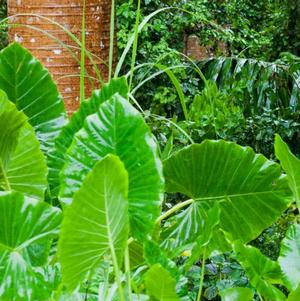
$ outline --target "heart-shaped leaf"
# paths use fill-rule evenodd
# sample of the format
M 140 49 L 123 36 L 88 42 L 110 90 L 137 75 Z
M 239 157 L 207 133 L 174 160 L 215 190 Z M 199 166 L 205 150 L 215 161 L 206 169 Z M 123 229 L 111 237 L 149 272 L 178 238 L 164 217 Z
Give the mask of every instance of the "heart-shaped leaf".
M 235 242 L 234 247 L 237 259 L 244 269 L 247 275 L 252 286 L 264 297 L 268 300 L 281 301 L 286 299 L 284 294 L 277 288 L 272 284 L 282 284 L 282 272 L 278 263 L 269 259 L 265 256 L 257 249 L 253 247 L 249 246 L 244 246 L 241 242 Z
M 172 231 L 163 236 L 173 242 L 170 248 L 175 248 L 186 243 L 192 242 L 199 235 L 201 220 L 208 210 L 217 202 L 221 208 L 220 228 L 231 234 L 231 239 L 249 242 L 258 236 L 264 229 L 272 224 L 291 203 L 291 194 L 286 177 L 282 176 L 280 166 L 268 160 L 262 155 L 255 154 L 251 148 L 245 148 L 229 142 L 221 141 L 205 141 L 201 144 L 189 146 L 171 157 L 164 164 L 164 171 L 166 182 L 166 190 L 172 193 L 179 192 L 192 199 L 184 204 L 190 204 L 188 208 L 180 213 L 176 223 L 172 227 Z M 227 244 L 219 242 L 225 241 L 220 230 L 213 238 L 218 247 L 222 246 L 223 252 Z
M 55 142 L 55 147 L 54 151 L 50 154 L 49 163 L 49 182 L 52 196 L 58 196 L 60 182 L 59 175 L 64 165 L 65 161 L 65 155 L 73 140 L 74 136 L 83 126 L 86 117 L 97 112 L 99 108 L 100 104 L 111 98 L 115 94 L 119 94 L 125 98 L 127 98 L 128 90 L 126 79 L 124 77 L 116 79 L 112 79 L 108 84 L 106 84 L 99 90 L 94 91 L 90 99 L 81 103 L 79 110 L 73 114 L 69 122 L 62 130 Z
M 286 236 L 281 243 L 280 256 L 278 260 L 280 265 L 283 272 L 286 283 L 290 290 L 296 290 L 300 283 L 300 225 L 296 224 L 291 226 L 287 232 Z
M 71 203 L 73 194 L 80 188 L 82 182 L 86 175 L 93 167 L 96 162 L 111 153 L 120 157 L 129 175 L 129 210 L 131 229 L 134 236 L 142 240 L 152 231 L 155 221 L 160 212 L 160 208 L 163 196 L 163 188 L 162 167 L 158 155 L 157 146 L 151 133 L 143 118 L 137 110 L 132 107 L 130 103 L 119 95 L 115 95 L 109 100 L 103 103 L 96 114 L 90 115 L 86 120 L 82 129 L 74 136 L 74 140 L 66 155 L 66 162 L 62 174 L 62 183 L 60 195 L 61 201 L 67 204 Z
M 128 237 L 128 204 L 127 200 L 128 192 L 128 174 L 119 158 L 113 155 L 109 155 L 96 164 L 92 171 L 88 174 L 81 187 L 75 194 L 72 204 L 66 208 L 59 243 L 59 259 L 62 266 L 63 282 L 70 290 L 74 290 L 80 283 L 88 273 L 98 267 L 104 255 L 111 254 L 113 261 L 120 263 L 124 252 Z
M 46 263 L 51 241 L 58 233 L 59 227 L 61 220 L 61 213 L 59 209 L 50 206 L 46 203 L 27 198 L 24 198 L 22 194 L 15 192 L 10 193 L 0 192 L 0 296 L 1 300 L 23 301 L 48 300 L 51 293 L 43 276 L 38 267 Z
M 42 149 L 47 155 L 53 148 L 55 139 L 67 120 L 64 104 L 55 84 L 52 79 L 49 73 L 38 60 L 33 57 L 27 50 L 17 43 L 13 43 L 0 52 L 0 88 L 7 93 L 9 100 L 16 104 L 18 110 L 23 111 L 28 118 L 29 122 L 33 127 L 41 144 Z
M 47 187 L 47 166 L 43 154 L 40 149 L 40 145 L 35 136 L 34 130 L 27 122 L 27 118 L 23 113 L 18 111 L 15 105 L 8 100 L 4 92 L 0 91 L 0 176 L 0 187 L 4 190 L 13 190 L 21 192 L 30 197 L 41 200 L 44 198 L 44 193 Z

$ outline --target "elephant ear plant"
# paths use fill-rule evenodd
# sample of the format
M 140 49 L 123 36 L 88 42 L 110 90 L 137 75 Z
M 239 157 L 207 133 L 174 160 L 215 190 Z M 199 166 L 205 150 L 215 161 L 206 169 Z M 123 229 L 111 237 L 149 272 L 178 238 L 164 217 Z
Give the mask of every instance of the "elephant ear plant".
M 214 255 L 230 251 L 243 268 L 248 280 L 244 287 L 227 287 L 218 292 L 222 300 L 294 300 L 299 300 L 300 267 L 300 234 L 299 225 L 293 225 L 282 242 L 279 261 L 272 261 L 248 244 L 276 220 L 296 199 L 298 204 L 298 163 L 280 138 L 276 138 L 276 152 L 287 175 L 283 174 L 280 166 L 249 148 L 223 141 L 207 141 L 184 148 L 163 162 L 160 158 L 157 143 L 142 115 L 129 101 L 129 90 L 125 78 L 116 78 L 93 93 L 90 99 L 83 101 L 78 111 L 67 121 L 61 98 L 47 71 L 27 51 L 17 44 L 12 44 L 0 54 L 0 176 L 0 300 L 111 300 L 128 301 L 139 300 L 164 301 L 193 300 L 186 293 L 186 276 L 192 265 L 201 264 L 196 296 L 197 300 L 203 299 L 205 264 Z M 181 199 L 165 212 L 164 199 L 169 193 L 176 194 Z M 186 259 L 181 254 L 189 254 Z

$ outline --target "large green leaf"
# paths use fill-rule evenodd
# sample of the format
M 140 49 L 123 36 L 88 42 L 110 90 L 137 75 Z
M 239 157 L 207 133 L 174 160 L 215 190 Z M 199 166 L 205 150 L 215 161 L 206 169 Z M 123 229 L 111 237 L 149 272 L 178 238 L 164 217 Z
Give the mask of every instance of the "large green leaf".
M 100 90 L 95 90 L 92 95 L 90 99 L 81 103 L 79 110 L 73 114 L 70 121 L 62 130 L 55 142 L 55 147 L 54 151 L 50 154 L 49 163 L 49 181 L 51 192 L 53 196 L 57 196 L 59 191 L 59 187 L 60 183 L 59 174 L 64 165 L 65 161 L 65 155 L 73 140 L 74 136 L 83 126 L 86 117 L 98 111 L 100 104 L 111 98 L 114 94 L 118 93 L 125 98 L 127 98 L 128 90 L 126 79 L 124 77 L 116 79 L 112 79 L 109 83 L 104 85 Z
M 6 92 L 10 101 L 14 102 L 19 110 L 24 112 L 28 116 L 28 120 L 35 130 L 44 152 L 48 153 L 53 148 L 54 140 L 65 123 L 67 119 L 62 99 L 48 71 L 42 66 L 40 62 L 36 59 L 25 49 L 17 43 L 14 43 L 9 46 L 0 52 L 0 89 Z
M 59 244 L 59 259 L 62 265 L 63 281 L 70 290 L 75 289 L 89 272 L 98 267 L 104 255 L 110 254 L 120 262 L 122 258 L 128 237 L 128 204 L 127 200 L 128 190 L 128 174 L 119 158 L 113 155 L 109 155 L 96 164 L 92 171 L 88 174 L 81 187 L 75 194 L 72 204 L 66 208 L 64 220 L 62 226 Z
M 21 301 L 49 300 L 50 291 L 44 278 L 38 266 L 45 264 L 49 251 L 51 241 L 58 233 L 59 226 L 61 221 L 61 213 L 59 209 L 50 206 L 46 203 L 27 198 L 24 198 L 22 194 L 15 192 L 10 193 L 6 192 L 0 192 L 0 296 L 0 300 Z
M 300 160 L 294 155 L 293 155 L 288 146 L 281 138 L 279 135 L 276 135 L 275 142 L 275 149 L 276 157 L 279 159 L 282 166 L 287 175 L 290 187 L 293 192 L 295 200 L 299 209 L 300 209 Z
M 148 293 L 154 300 L 161 301 L 178 301 L 180 300 L 176 292 L 176 283 L 175 279 L 171 276 L 169 272 L 163 268 L 160 264 L 155 264 L 157 265 L 152 266 L 146 274 L 145 281 L 146 288 Z
M 17 110 L 15 106 L 9 101 L 6 94 L 0 89 L 0 130 L 1 128 L 0 135 L 0 152 L 1 164 L 2 168 L 6 169 L 12 153 L 14 152 L 16 147 L 18 143 L 19 134 L 21 129 L 26 123 L 27 119 L 25 115 Z
M 251 301 L 253 300 L 254 294 L 252 290 L 246 287 L 233 287 L 225 290 L 220 293 L 221 297 L 222 297 L 222 301 Z
M 47 187 L 47 166 L 43 155 L 40 149 L 40 145 L 35 136 L 34 130 L 27 122 L 27 118 L 23 113 L 18 111 L 15 105 L 8 100 L 6 94 L 0 90 L 0 175 L 0 190 L 13 190 L 21 192 L 30 197 L 38 199 L 43 199 L 45 191 Z
M 296 224 L 291 226 L 287 232 L 286 236 L 283 240 L 281 244 L 280 256 L 278 260 L 282 270 L 284 274 L 284 277 L 288 286 L 290 290 L 295 290 L 300 284 L 300 225 Z
M 234 243 L 234 248 L 236 255 L 237 259 L 244 269 L 247 275 L 252 286 L 264 297 L 268 300 L 280 301 L 285 300 L 285 295 L 277 288 L 272 284 L 282 284 L 282 272 L 278 263 L 269 259 L 265 256 L 257 249 L 253 247 L 249 246 L 245 246 L 239 242 Z
M 229 142 L 221 141 L 205 141 L 199 145 L 195 144 L 180 151 L 167 160 L 164 165 L 164 172 L 166 180 L 166 190 L 172 193 L 179 192 L 191 198 L 190 205 L 180 213 L 176 222 L 164 237 L 173 242 L 170 248 L 175 248 L 186 243 L 194 241 L 201 229 L 201 221 L 209 209 L 217 202 L 221 208 L 220 228 L 229 233 L 232 239 L 247 242 L 257 237 L 264 229 L 272 224 L 290 204 L 291 196 L 286 177 L 282 176 L 280 166 L 268 160 L 262 155 L 255 154 L 251 148 L 245 148 Z M 225 248 L 223 233 L 219 231 L 212 237 L 218 247 Z
M 300 299 L 300 283 L 296 290 L 290 293 L 288 297 L 287 301 L 299 301 Z
M 75 135 L 74 140 L 66 155 L 66 162 L 62 174 L 62 182 L 60 195 L 62 203 L 71 203 L 73 194 L 79 189 L 84 178 L 98 160 L 110 153 L 115 154 L 122 160 L 129 175 L 129 210 L 131 226 L 131 230 L 134 236 L 144 240 L 153 227 L 154 223 L 160 212 L 160 207 L 163 195 L 162 190 L 163 186 L 162 169 L 161 163 L 158 156 L 157 146 L 149 129 L 139 112 L 132 107 L 128 101 L 119 95 L 115 95 L 109 100 L 103 103 L 96 114 L 90 115 L 86 120 L 82 129 Z

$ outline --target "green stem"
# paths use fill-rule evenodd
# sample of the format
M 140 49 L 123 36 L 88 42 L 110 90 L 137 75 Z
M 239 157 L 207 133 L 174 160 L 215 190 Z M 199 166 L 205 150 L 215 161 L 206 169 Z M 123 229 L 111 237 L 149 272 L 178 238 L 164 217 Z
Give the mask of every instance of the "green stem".
M 112 76 L 113 61 L 114 51 L 114 43 L 115 25 L 115 0 L 112 0 L 111 3 L 111 9 L 110 28 L 110 39 L 109 58 L 109 81 L 111 80 Z
M 125 301 L 124 296 L 124 294 L 121 281 L 121 276 L 120 271 L 118 265 L 117 259 L 114 247 L 110 241 L 110 246 L 112 259 L 115 275 L 115 279 L 118 287 L 119 301 Z
M 164 219 L 166 219 L 174 213 L 187 206 L 193 203 L 194 201 L 193 199 L 189 199 L 189 200 L 182 202 L 176 205 L 169 210 L 163 214 L 156 220 L 156 224 L 160 224 Z
M 132 55 L 131 66 L 130 74 L 129 87 L 129 92 L 130 90 L 132 85 L 134 70 L 136 60 L 137 52 L 138 38 L 139 34 L 139 30 L 140 12 L 141 0 L 138 0 L 137 14 L 136 19 L 135 25 L 134 40 Z
M 125 271 L 127 283 L 127 289 L 128 297 L 128 301 L 132 301 L 132 290 L 131 285 L 130 264 L 130 260 L 128 244 L 127 244 L 125 252 Z
M 103 295 L 101 295 L 105 298 L 102 300 L 106 300 L 108 298 L 109 284 L 109 269 L 106 269 L 105 267 L 104 272 L 104 284 Z M 100 294 L 100 286 L 101 282 L 99 285 L 99 289 L 97 290 L 99 290 L 98 294 Z M 100 299 L 100 296 L 99 297 Z
M 263 297 L 258 293 L 257 292 L 258 298 L 259 296 L 260 301 L 264 301 Z
M 82 29 L 81 27 L 82 32 L 81 43 L 81 52 L 80 71 L 80 102 L 83 102 L 85 99 L 85 26 L 86 6 L 86 2 L 87 1 L 83 0 L 82 25 Z
M 202 263 L 201 274 L 200 279 L 200 283 L 198 292 L 197 299 L 196 301 L 200 301 L 201 299 L 203 287 L 204 278 L 205 270 L 206 253 L 206 249 L 204 249 Z

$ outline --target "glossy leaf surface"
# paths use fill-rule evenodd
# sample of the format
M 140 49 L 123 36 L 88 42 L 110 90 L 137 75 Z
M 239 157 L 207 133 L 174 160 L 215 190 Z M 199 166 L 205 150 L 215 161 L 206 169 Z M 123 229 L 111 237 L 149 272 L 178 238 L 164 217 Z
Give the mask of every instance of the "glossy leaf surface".
M 157 147 L 153 137 L 139 112 L 133 108 L 127 100 L 116 94 L 109 100 L 103 103 L 96 114 L 90 115 L 86 120 L 82 129 L 75 135 L 74 140 L 66 155 L 66 163 L 62 172 L 61 201 L 67 204 L 71 202 L 73 194 L 79 189 L 84 178 L 98 160 L 111 153 L 119 156 L 129 174 L 129 209 L 131 228 L 134 236 L 144 240 L 153 227 L 154 223 L 160 212 L 160 207 L 162 199 L 162 188 L 163 184 L 161 163 L 158 156 Z
M 160 264 L 156 264 L 150 268 L 150 270 L 146 273 L 145 282 L 146 288 L 148 293 L 154 300 L 161 301 L 178 301 L 180 300 L 176 292 L 176 283 L 175 279 L 171 276 L 169 272 L 163 268 Z
M 222 297 L 222 301 L 251 301 L 253 300 L 254 294 L 252 290 L 246 287 L 233 287 L 225 290 L 220 293 L 221 297 Z
M 36 199 L 43 200 L 44 195 L 47 185 L 47 166 L 43 154 L 40 149 L 40 145 L 35 136 L 34 130 L 28 123 L 25 114 L 17 110 L 15 105 L 8 100 L 4 92 L 0 91 L 0 176 L 0 187 L 4 190 L 13 190 L 21 192 L 28 196 Z
M 24 112 L 29 122 L 33 127 L 41 144 L 43 151 L 48 154 L 54 146 L 54 140 L 67 120 L 64 104 L 55 84 L 52 79 L 48 71 L 42 66 L 40 62 L 31 55 L 27 50 L 17 43 L 13 43 L 0 52 L 0 89 L 6 92 L 10 101 L 14 102 L 19 110 Z
M 45 264 L 49 251 L 51 241 L 58 233 L 59 227 L 61 220 L 61 213 L 59 209 L 50 206 L 46 203 L 23 197 L 20 193 L 13 192 L 13 193 L 0 192 L 0 271 L 0 300 L 24 301 L 49 300 L 50 292 L 42 273 L 37 267 Z
M 90 99 L 81 103 L 79 110 L 73 114 L 69 122 L 62 130 L 55 142 L 55 147 L 54 151 L 50 154 L 49 163 L 49 180 L 50 184 L 51 192 L 53 196 L 57 196 L 59 191 L 59 185 L 60 183 L 59 174 L 63 167 L 65 162 L 65 155 L 73 140 L 74 136 L 83 126 L 86 117 L 95 113 L 98 111 L 100 104 L 111 98 L 113 95 L 117 93 L 127 99 L 128 89 L 126 79 L 122 77 L 122 78 L 110 80 L 112 81 L 104 85 L 101 90 L 95 90 L 92 95 Z
M 281 301 L 285 300 L 285 295 L 277 288 L 272 284 L 282 284 L 282 273 L 279 264 L 276 262 L 271 260 L 265 256 L 257 249 L 253 247 L 249 246 L 244 246 L 241 242 L 236 242 L 234 248 L 237 259 L 244 269 L 247 275 L 252 286 L 264 297 L 268 300 Z
M 111 254 L 115 254 L 121 263 L 128 236 L 128 204 L 127 200 L 128 190 L 128 175 L 123 164 L 118 157 L 111 155 L 107 155 L 102 161 L 98 162 L 83 182 L 82 187 L 75 193 L 73 203 L 66 208 L 64 220 L 62 226 L 59 244 L 59 259 L 62 266 L 63 281 L 70 290 L 74 290 L 89 272 L 91 272 L 98 267 L 104 255 Z
M 300 224 L 296 224 L 291 226 L 287 232 L 285 237 L 281 243 L 280 256 L 278 260 L 284 275 L 287 285 L 290 290 L 295 290 L 300 284 Z
M 288 146 L 281 138 L 279 135 L 276 135 L 275 144 L 275 149 L 276 157 L 279 159 L 282 166 L 287 175 L 290 187 L 293 192 L 295 200 L 297 204 L 298 208 L 300 208 L 300 160 L 294 155 L 293 155 Z
M 282 176 L 280 166 L 268 160 L 262 155 L 255 154 L 251 148 L 244 148 L 233 143 L 222 141 L 205 141 L 199 145 L 195 144 L 180 151 L 164 162 L 164 172 L 166 180 L 166 190 L 171 193 L 179 192 L 192 199 L 191 204 L 183 211 L 179 215 L 176 223 L 164 237 L 173 241 L 172 248 L 177 247 L 185 243 L 192 242 L 199 233 L 201 220 L 214 203 L 218 203 L 221 209 L 220 222 L 220 228 L 229 233 L 233 240 L 239 239 L 245 242 L 250 241 L 258 236 L 264 229 L 272 224 L 290 204 L 292 197 L 286 178 Z M 223 250 L 227 248 L 222 232 L 217 232 L 213 238 L 217 245 L 222 246 Z

